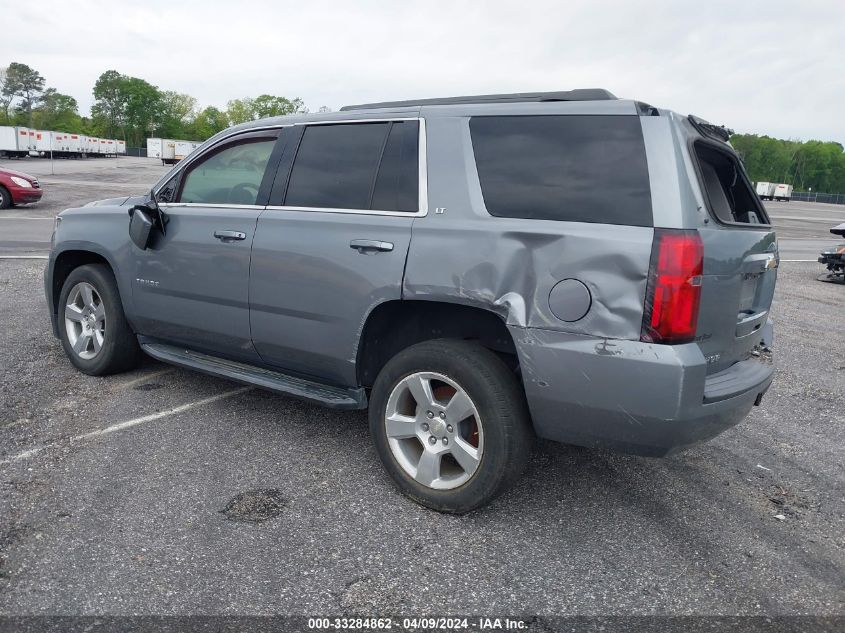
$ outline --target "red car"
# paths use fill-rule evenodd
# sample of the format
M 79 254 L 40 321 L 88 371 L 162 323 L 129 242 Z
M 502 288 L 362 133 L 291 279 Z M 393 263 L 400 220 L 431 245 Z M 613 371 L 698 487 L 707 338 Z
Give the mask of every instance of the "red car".
M 0 168 L 0 209 L 5 209 L 15 204 L 21 204 L 37 202 L 41 199 L 43 192 L 37 178 L 28 174 L 8 169 Z

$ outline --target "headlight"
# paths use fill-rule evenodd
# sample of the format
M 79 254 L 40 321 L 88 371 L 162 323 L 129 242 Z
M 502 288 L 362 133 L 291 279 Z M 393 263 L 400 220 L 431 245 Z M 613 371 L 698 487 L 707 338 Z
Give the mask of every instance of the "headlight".
M 11 180 L 19 186 L 25 188 L 32 188 L 32 184 L 28 181 L 22 178 L 14 176 L 11 176 Z

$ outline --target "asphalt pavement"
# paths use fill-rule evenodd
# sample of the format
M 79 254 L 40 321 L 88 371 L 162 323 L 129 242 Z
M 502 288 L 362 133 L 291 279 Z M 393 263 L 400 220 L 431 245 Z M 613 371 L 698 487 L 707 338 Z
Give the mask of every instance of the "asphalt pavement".
M 775 302 L 777 379 L 761 405 L 743 423 L 708 443 L 669 459 L 649 459 L 542 443 L 518 486 L 485 509 L 463 517 L 445 516 L 421 508 L 397 493 L 380 467 L 362 412 L 340 413 L 149 361 L 134 372 L 106 378 L 92 378 L 73 370 L 50 331 L 41 285 L 43 262 L 3 260 L 0 269 L 0 491 L 0 614 L 450 614 L 845 614 L 845 454 L 841 439 L 845 430 L 845 330 L 841 326 L 843 287 L 814 281 L 813 264 L 783 263 Z

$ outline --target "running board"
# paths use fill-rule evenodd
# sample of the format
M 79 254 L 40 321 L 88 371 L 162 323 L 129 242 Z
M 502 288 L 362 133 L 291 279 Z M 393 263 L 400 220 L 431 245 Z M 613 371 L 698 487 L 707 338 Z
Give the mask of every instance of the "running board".
M 183 348 L 160 343 L 146 342 L 141 340 L 141 347 L 144 352 L 156 359 L 171 364 L 195 370 L 211 375 L 234 380 L 323 405 L 335 409 L 363 409 L 367 407 L 366 393 L 363 388 L 349 388 L 335 387 L 251 365 L 215 357 Z

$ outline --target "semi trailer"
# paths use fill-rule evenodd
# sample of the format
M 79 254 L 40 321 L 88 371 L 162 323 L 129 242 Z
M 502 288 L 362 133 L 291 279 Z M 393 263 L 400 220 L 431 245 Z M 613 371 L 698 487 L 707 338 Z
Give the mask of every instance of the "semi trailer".
M 17 126 L 0 126 L 0 156 L 17 158 L 27 156 L 30 152 L 35 150 L 35 131 L 25 127 Z
M 793 186 L 789 184 L 781 183 L 776 185 L 773 195 L 773 199 L 776 201 L 784 201 L 789 202 L 791 198 L 793 190 Z
M 151 158 L 157 158 L 162 160 L 162 164 L 174 164 L 184 158 L 202 143 L 190 141 L 158 138 L 147 138 L 147 156 Z
M 768 182 L 756 182 L 756 192 L 761 200 L 773 200 L 774 191 L 776 187 L 776 183 Z
M 18 126 L 0 126 L 0 156 L 19 158 L 29 156 L 52 157 L 71 158 L 126 155 L 126 142 L 115 139 L 104 139 L 59 131 L 39 130 Z

